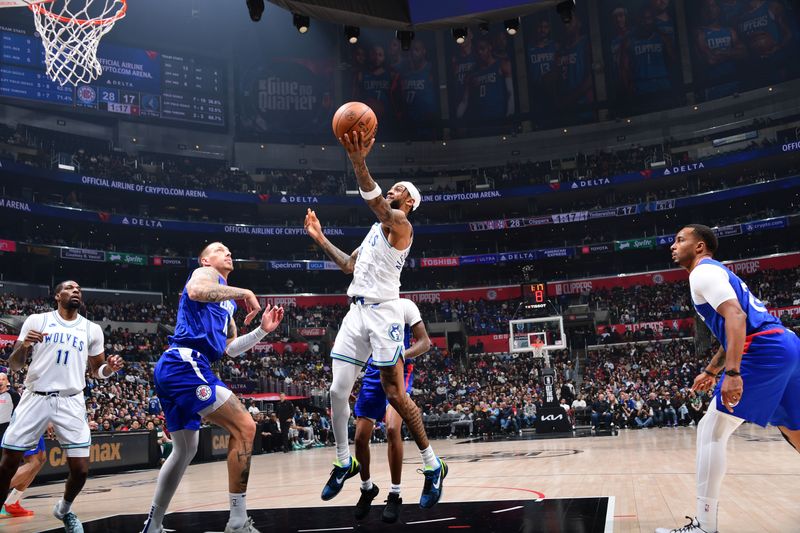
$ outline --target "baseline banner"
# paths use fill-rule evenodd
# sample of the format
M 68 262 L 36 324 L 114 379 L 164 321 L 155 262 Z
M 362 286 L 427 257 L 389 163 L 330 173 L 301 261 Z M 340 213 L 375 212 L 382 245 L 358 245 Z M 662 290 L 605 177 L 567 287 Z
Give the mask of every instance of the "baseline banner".
M 60 255 L 62 259 L 68 259 L 85 261 L 102 262 L 106 262 L 106 253 L 103 251 L 87 249 L 73 248 L 60 248 Z
M 774 316 L 779 318 L 785 314 L 792 318 L 796 317 L 800 317 L 800 306 L 791 306 L 787 307 L 784 307 L 772 309 L 768 309 L 768 312 Z
M 598 325 L 596 329 L 598 335 L 608 332 L 614 331 L 623 336 L 627 332 L 636 332 L 651 329 L 657 334 L 662 334 L 665 330 L 669 329 L 677 331 L 693 331 L 695 322 L 694 318 L 685 318 L 681 319 L 677 319 L 628 324 Z
M 16 242 L 10 240 L 0 239 L 0 252 L 16 252 L 17 250 Z
M 520 285 L 506 285 L 508 286 L 485 287 L 446 290 L 401 292 L 400 296 L 411 300 L 417 303 L 437 303 L 445 301 L 471 300 L 506 301 L 520 298 L 522 294 Z M 348 298 L 345 294 L 329 295 L 297 294 L 282 295 L 258 296 L 259 301 L 263 307 L 265 304 L 305 308 L 323 306 L 348 305 Z
M 688 275 L 684 269 L 673 269 L 642 273 L 610 277 L 588 278 L 547 283 L 548 296 L 556 296 L 585 293 L 600 290 L 609 290 L 615 288 L 629 288 L 637 286 L 650 286 L 683 281 L 688 281 Z M 743 274 L 752 274 L 762 270 L 771 269 L 779 270 L 800 267 L 800 252 L 777 256 L 769 256 L 751 259 L 725 262 L 726 266 L 738 275 Z
M 157 456 L 151 456 L 152 443 L 156 438 L 154 432 L 140 431 L 130 432 L 100 433 L 93 433 L 90 449 L 90 471 L 95 472 L 108 470 L 142 468 L 154 466 L 157 462 Z M 40 473 L 41 477 L 63 476 L 68 473 L 66 450 L 62 449 L 57 441 L 45 439 L 46 449 L 46 460 Z
M 13 345 L 16 341 L 18 337 L 14 335 L 0 334 L 0 348 L 4 348 L 9 345 Z

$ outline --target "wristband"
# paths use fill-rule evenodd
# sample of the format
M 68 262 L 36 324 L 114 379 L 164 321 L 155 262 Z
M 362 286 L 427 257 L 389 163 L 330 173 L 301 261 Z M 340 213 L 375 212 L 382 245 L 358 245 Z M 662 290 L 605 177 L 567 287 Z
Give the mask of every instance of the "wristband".
M 359 192 L 362 198 L 366 200 L 371 200 L 376 198 L 382 195 L 382 191 L 378 185 L 376 184 L 375 188 L 369 191 L 364 191 L 359 188 Z
M 717 377 L 719 375 L 706 369 L 703 370 L 704 373 L 713 377 Z
M 104 369 L 108 366 L 105 362 L 98 369 L 97 374 L 98 378 L 103 379 L 108 379 L 114 374 L 113 370 L 110 375 L 105 375 L 104 373 Z
M 724 372 L 726 376 L 736 377 L 737 376 L 741 376 L 741 372 L 736 370 L 727 370 Z

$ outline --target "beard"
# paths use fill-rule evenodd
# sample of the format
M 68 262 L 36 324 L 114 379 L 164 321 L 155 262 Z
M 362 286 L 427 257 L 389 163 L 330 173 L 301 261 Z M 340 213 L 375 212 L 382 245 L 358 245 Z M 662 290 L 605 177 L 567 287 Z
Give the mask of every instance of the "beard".
M 396 199 L 391 200 L 390 203 L 390 207 L 394 209 L 400 209 L 402 202 L 400 199 L 394 198 Z
M 82 302 L 78 300 L 69 299 L 66 305 L 67 310 L 68 309 L 80 309 L 82 306 Z

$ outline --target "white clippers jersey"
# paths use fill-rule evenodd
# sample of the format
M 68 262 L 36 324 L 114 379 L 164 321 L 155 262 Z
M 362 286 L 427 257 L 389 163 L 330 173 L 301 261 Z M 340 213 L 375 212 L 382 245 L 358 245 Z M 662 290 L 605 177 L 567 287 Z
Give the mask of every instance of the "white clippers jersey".
M 77 394 L 86 387 L 85 379 L 87 356 L 97 356 L 104 352 L 104 337 L 101 327 L 80 315 L 72 322 L 65 321 L 55 310 L 47 313 L 30 315 L 23 324 L 18 340 L 23 341 L 31 329 L 44 333 L 44 341 L 34 345 L 25 383 L 26 389 L 39 392 L 52 392 L 57 391 L 63 394 Z
M 380 223 L 375 223 L 361 244 L 355 265 L 353 279 L 347 291 L 347 296 L 356 296 L 379 302 L 394 300 L 399 298 L 400 277 L 405 261 L 408 256 L 411 246 L 401 251 L 393 247 L 388 241 L 383 233 Z

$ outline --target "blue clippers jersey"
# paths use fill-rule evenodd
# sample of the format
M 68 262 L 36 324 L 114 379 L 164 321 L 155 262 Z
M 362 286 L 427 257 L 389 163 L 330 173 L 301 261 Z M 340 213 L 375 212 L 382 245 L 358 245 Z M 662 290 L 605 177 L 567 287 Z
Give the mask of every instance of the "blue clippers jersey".
M 501 61 L 495 61 L 494 63 L 483 68 L 474 70 L 471 75 L 470 88 L 470 100 L 469 105 L 473 118 L 499 118 L 505 116 L 507 108 L 507 94 L 505 78 L 502 71 Z
M 390 95 L 392 89 L 393 77 L 392 72 L 385 68 L 383 73 L 377 75 L 370 72 L 363 72 L 360 84 L 361 97 L 384 104 L 384 113 L 389 113 Z
M 633 35 L 628 44 L 635 91 L 638 95 L 669 91 L 671 87 L 666 57 L 665 43 L 660 34 L 655 33 L 648 37 L 642 38 Z
M 436 88 L 431 70 L 431 63 L 426 63 L 422 69 L 416 70 L 412 68 L 406 69 L 401 76 L 401 89 L 404 103 L 409 119 L 414 120 L 421 120 L 432 117 L 436 110 Z
M 765 1 L 761 6 L 752 11 L 742 13 L 739 20 L 739 30 L 741 35 L 748 39 L 752 38 L 755 34 L 765 33 L 771 36 L 775 43 L 781 43 L 781 32 L 778 24 L 769 9 L 770 1 Z
M 364 381 L 371 380 L 380 383 L 380 368 L 373 364 L 371 355 L 367 361 L 367 365 L 365 369 L 365 374 L 363 378 Z M 405 325 L 404 332 L 404 349 L 408 349 L 411 345 L 411 328 L 409 325 Z M 404 376 L 413 370 L 413 360 L 405 360 Z
M 567 91 L 573 91 L 579 87 L 586 77 L 590 68 L 589 45 L 588 38 L 583 36 L 572 46 L 563 48 L 559 57 L 559 61 L 561 69 L 562 85 Z M 587 93 L 583 94 L 578 101 L 578 103 L 585 104 L 591 101 L 591 92 L 587 90 Z
M 746 335 L 773 328 L 783 328 L 780 320 L 769 313 L 763 303 L 750 292 L 746 284 L 736 275 L 721 263 L 712 259 L 705 258 L 698 264 L 712 264 L 724 269 L 728 276 L 728 280 L 736 295 L 738 301 L 746 316 Z M 725 319 L 707 302 L 700 305 L 695 304 L 695 308 L 701 318 L 725 349 L 727 349 L 725 330 Z
M 528 47 L 529 74 L 534 83 L 541 83 L 542 79 L 553 70 L 555 62 L 557 50 L 557 45 L 551 41 L 543 46 L 532 46 Z
M 718 29 L 707 28 L 703 28 L 704 35 L 704 39 L 709 49 L 713 52 L 731 50 L 733 46 L 733 29 L 723 27 Z M 705 74 L 708 78 L 713 80 L 733 75 L 736 71 L 736 65 L 734 61 L 729 60 L 713 65 L 705 66 Z
M 175 332 L 169 339 L 171 346 L 189 348 L 196 351 L 205 356 L 210 364 L 222 358 L 225 351 L 229 322 L 236 310 L 236 303 L 232 300 L 220 302 L 197 302 L 190 299 L 184 287 L 179 304 Z M 226 281 L 220 275 L 219 279 L 220 285 L 226 285 Z

